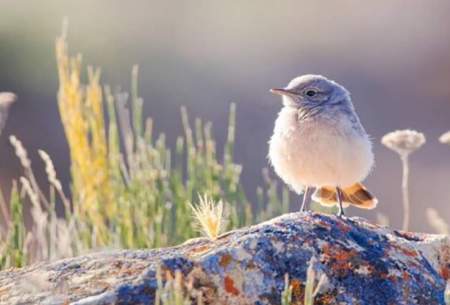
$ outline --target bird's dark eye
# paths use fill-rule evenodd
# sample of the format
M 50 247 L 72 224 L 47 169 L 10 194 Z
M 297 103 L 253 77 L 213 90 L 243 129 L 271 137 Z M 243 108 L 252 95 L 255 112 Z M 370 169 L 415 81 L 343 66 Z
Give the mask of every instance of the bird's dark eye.
M 317 91 L 310 89 L 308 90 L 306 90 L 305 94 L 310 97 L 312 97 L 316 95 L 317 93 Z

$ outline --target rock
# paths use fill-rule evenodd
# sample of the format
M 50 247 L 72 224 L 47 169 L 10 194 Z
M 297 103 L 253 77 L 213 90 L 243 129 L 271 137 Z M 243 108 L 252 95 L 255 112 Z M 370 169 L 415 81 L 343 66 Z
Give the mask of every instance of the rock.
M 289 275 L 293 300 L 292 304 L 303 304 L 304 290 L 308 266 L 311 265 L 315 275 L 315 304 L 357 304 L 361 305 L 414 304 L 433 305 L 444 304 L 444 291 L 450 275 L 450 241 L 449 236 L 402 232 L 371 224 L 361 218 L 341 218 L 315 213 L 295 213 L 284 215 L 258 225 L 226 233 L 213 242 L 202 238 L 192 240 L 175 247 L 151 250 L 127 250 L 102 252 L 50 263 L 43 263 L 20 269 L 10 269 L 0 273 L 0 304 L 71 304 L 75 305 L 124 304 L 154 304 L 154 297 L 157 286 L 156 273 L 159 265 L 163 271 L 181 270 L 185 282 L 192 282 L 192 291 L 201 292 L 204 297 L 204 304 L 280 304 L 281 294 L 285 285 L 285 274 Z

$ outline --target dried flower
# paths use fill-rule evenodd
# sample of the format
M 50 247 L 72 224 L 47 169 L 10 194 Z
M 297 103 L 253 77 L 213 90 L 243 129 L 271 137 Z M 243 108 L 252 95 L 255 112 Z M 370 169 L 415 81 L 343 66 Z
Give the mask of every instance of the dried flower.
M 16 95 L 10 92 L 0 92 L 0 134 L 5 124 L 7 119 L 9 106 L 16 100 Z
M 446 132 L 439 137 L 439 140 L 441 143 L 450 145 L 450 131 L 448 131 Z
M 387 134 L 383 136 L 382 141 L 381 139 L 382 144 L 398 153 L 402 156 L 407 155 L 413 152 L 421 147 L 426 141 L 426 139 L 423 133 L 418 132 L 414 130 L 410 130 L 406 129 L 407 130 L 398 130 Z
M 382 144 L 399 154 L 402 162 L 402 191 L 404 214 L 402 229 L 406 231 L 409 227 L 410 212 L 409 189 L 409 160 L 408 156 L 413 152 L 420 148 L 426 141 L 424 134 L 414 130 L 398 130 L 384 135 L 381 141 Z
M 202 232 L 211 239 L 215 239 L 220 235 L 221 231 L 224 226 L 223 217 L 223 201 L 215 202 L 205 194 L 204 196 L 199 196 L 199 204 L 196 206 L 190 205 L 199 227 Z
M 6 106 L 11 104 L 16 100 L 16 96 L 14 93 L 10 92 L 0 92 L 0 106 Z

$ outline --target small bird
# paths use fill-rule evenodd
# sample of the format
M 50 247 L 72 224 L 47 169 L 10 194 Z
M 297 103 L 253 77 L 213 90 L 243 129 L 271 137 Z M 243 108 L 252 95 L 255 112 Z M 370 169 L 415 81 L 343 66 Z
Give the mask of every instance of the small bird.
M 16 100 L 16 96 L 14 93 L 8 92 L 0 92 L 0 135 L 1 133 L 3 128 L 6 123 L 6 122 L 8 115 L 8 110 L 11 104 Z
M 372 209 L 376 207 L 377 200 L 361 183 L 367 176 L 373 167 L 374 161 L 371 140 L 359 120 L 351 100 L 349 91 L 339 84 L 320 75 L 304 75 L 295 78 L 284 88 L 271 89 L 271 92 L 282 96 L 283 107 L 279 113 L 275 123 L 274 132 L 269 142 L 269 159 L 277 175 L 297 193 L 303 193 L 303 202 L 300 210 L 304 212 L 309 189 L 317 188 L 312 196 L 313 200 L 327 206 L 338 205 L 338 216 L 344 216 L 344 208 L 351 205 L 365 209 Z

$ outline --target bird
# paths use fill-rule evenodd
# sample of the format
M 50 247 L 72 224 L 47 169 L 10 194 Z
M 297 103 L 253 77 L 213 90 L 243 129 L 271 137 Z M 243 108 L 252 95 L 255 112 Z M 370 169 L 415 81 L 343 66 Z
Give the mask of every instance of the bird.
M 349 91 L 340 84 L 321 75 L 308 74 L 292 79 L 286 87 L 270 89 L 272 93 L 281 96 L 283 105 L 276 119 L 273 134 L 270 139 L 269 146 L 268 158 L 276 174 L 295 192 L 304 195 L 300 210 L 305 211 L 309 190 L 316 188 L 311 199 L 325 206 L 338 206 L 337 216 L 344 216 L 344 209 L 350 205 L 364 209 L 372 209 L 376 207 L 378 201 L 361 182 L 371 173 L 374 163 L 374 157 L 371 140 L 361 123 L 353 105 Z
M 14 93 L 8 92 L 0 92 L 0 135 L 4 126 L 5 126 L 8 115 L 8 110 L 11 104 L 16 101 L 16 96 Z

